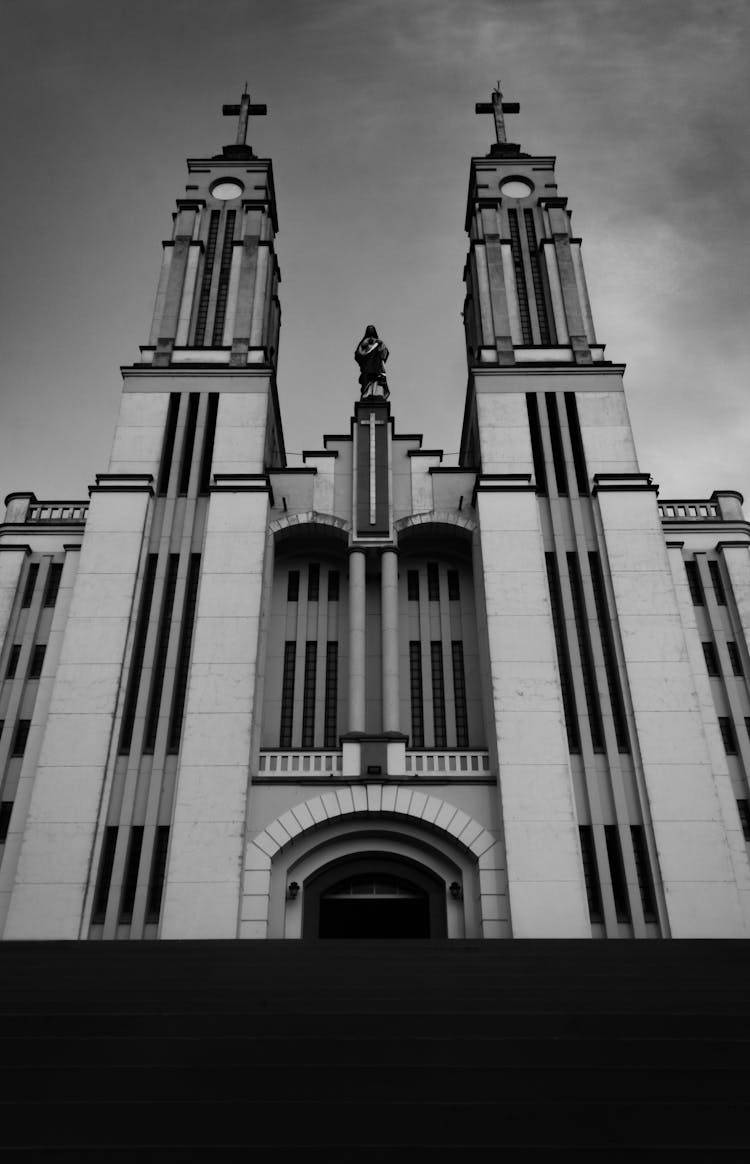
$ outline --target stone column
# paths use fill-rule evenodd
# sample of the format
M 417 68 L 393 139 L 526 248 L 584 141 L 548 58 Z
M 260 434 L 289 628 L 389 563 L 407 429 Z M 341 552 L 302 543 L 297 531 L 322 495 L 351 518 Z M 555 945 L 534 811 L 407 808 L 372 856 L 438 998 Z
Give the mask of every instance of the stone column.
M 384 732 L 399 732 L 399 666 L 398 613 L 398 555 L 393 549 L 383 550 L 381 558 L 381 624 L 382 646 L 382 724 Z
M 349 560 L 349 720 L 346 731 L 353 732 L 363 732 L 365 727 L 365 554 L 363 550 L 352 550 Z

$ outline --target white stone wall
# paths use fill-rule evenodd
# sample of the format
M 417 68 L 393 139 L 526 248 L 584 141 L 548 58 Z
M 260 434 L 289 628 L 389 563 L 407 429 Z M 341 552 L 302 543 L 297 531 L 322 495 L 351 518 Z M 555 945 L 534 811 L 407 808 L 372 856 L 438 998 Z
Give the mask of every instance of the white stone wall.
M 600 492 L 598 498 L 648 799 L 666 901 L 671 937 L 745 937 L 740 899 L 703 724 L 699 700 L 654 494 L 646 491 Z
M 479 492 L 477 499 L 493 712 L 499 762 L 500 794 L 505 841 L 511 921 L 514 937 L 590 937 L 590 930 L 572 782 L 537 501 L 534 492 Z
M 495 393 L 478 391 L 476 400 L 482 468 L 484 474 L 529 474 L 533 472 L 533 463 L 525 393 Z
M 603 391 L 599 392 L 580 392 L 575 395 L 588 474 L 590 481 L 596 473 L 621 473 L 638 471 L 637 459 L 625 396 L 622 391 Z
M 120 410 L 109 465 L 109 473 L 132 473 L 157 475 L 162 451 L 169 398 L 169 392 L 160 393 L 126 392 L 121 395 Z

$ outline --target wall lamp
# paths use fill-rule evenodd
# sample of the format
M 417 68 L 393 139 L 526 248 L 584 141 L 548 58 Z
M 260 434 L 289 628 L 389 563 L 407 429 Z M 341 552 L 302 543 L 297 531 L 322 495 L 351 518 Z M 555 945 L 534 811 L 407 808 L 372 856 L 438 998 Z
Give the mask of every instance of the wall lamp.
M 287 892 L 287 899 L 292 901 L 296 899 L 299 893 L 300 888 L 299 884 L 295 880 L 288 885 Z
M 463 896 L 461 885 L 456 880 L 448 886 L 448 892 L 453 900 L 462 900 Z

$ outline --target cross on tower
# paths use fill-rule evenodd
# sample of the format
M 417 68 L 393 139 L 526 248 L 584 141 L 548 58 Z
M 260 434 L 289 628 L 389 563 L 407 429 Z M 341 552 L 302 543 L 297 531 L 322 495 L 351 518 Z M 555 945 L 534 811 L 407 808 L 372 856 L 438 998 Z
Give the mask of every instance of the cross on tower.
M 499 79 L 492 93 L 490 102 L 476 103 L 474 112 L 478 114 L 490 113 L 494 115 L 496 137 L 498 144 L 507 143 L 504 113 L 518 114 L 520 110 L 519 102 L 503 102 Z
M 238 122 L 236 140 L 236 145 L 246 145 L 248 117 L 252 115 L 267 115 L 267 104 L 251 104 L 251 98 L 247 91 L 247 82 L 239 104 L 226 104 L 221 108 L 224 116 L 238 116 Z

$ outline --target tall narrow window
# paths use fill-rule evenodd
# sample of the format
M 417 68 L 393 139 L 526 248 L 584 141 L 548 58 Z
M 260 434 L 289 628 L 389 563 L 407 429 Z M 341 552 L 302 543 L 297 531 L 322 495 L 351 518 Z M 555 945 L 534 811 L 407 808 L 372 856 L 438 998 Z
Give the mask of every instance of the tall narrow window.
M 200 292 L 196 319 L 195 346 L 202 347 L 204 343 L 210 296 L 215 254 L 220 218 L 220 211 L 211 211 Z
M 30 607 L 37 579 L 39 568 L 38 563 L 32 563 L 29 567 L 21 603 L 22 609 Z
M 20 719 L 17 725 L 12 747 L 11 756 L 16 757 L 20 757 L 24 755 L 29 733 L 31 720 L 27 719 Z
M 524 215 L 533 285 L 541 342 L 544 346 L 549 346 L 551 342 L 546 300 L 541 269 L 539 259 L 539 253 L 533 211 L 525 208 Z
M 62 575 L 63 567 L 61 563 L 51 563 L 44 592 L 43 605 L 46 608 L 54 607 L 56 603 L 59 591 Z
M 186 423 L 184 432 L 178 492 L 182 496 L 187 495 L 189 488 L 193 458 L 193 454 L 196 432 L 199 397 L 199 393 L 190 393 L 188 405 Z
M 584 876 L 590 919 L 592 923 L 602 923 L 602 908 L 600 884 L 593 835 L 593 830 L 591 826 L 579 826 Z
M 179 562 L 179 554 L 169 554 L 168 563 L 156 650 L 154 658 L 153 670 L 144 742 L 144 752 L 148 754 L 154 751 L 158 725 L 171 625 Z
M 159 919 L 166 871 L 170 826 L 158 826 L 156 830 L 149 883 L 147 903 L 146 919 L 147 923 L 156 923 Z
M 588 623 L 586 614 L 582 584 L 577 554 L 571 552 L 566 555 L 568 565 L 577 636 L 581 660 L 583 682 L 587 705 L 592 744 L 594 752 L 604 752 L 604 736 L 596 677 L 590 643 Z
M 211 480 L 211 472 L 219 399 L 219 393 L 209 393 L 201 462 L 199 491 L 203 495 L 208 494 Z
M 233 241 L 236 212 L 232 210 L 228 210 L 226 215 L 223 242 L 220 261 L 219 276 L 212 342 L 213 347 L 222 346 L 233 248 Z
M 336 747 L 337 741 L 338 670 L 338 641 L 328 641 L 326 649 L 325 698 L 324 717 L 324 747 L 329 748 Z
M 0 844 L 6 843 L 13 807 L 13 801 L 2 801 L 0 804 Z
M 132 826 L 130 832 L 120 907 L 119 920 L 120 924 L 128 924 L 132 921 L 132 917 L 137 885 L 144 828 L 140 826 Z
M 46 645 L 42 644 L 36 644 L 33 649 L 30 662 L 28 674 L 28 679 L 38 679 L 41 677 L 44 659 L 46 651 Z
M 545 396 L 553 458 L 553 462 L 558 495 L 567 496 L 569 491 L 568 486 L 567 471 L 556 397 L 554 392 L 547 392 Z
M 716 599 L 717 605 L 726 605 L 726 598 L 724 586 L 718 561 L 709 560 L 708 567 Z
M 280 732 L 280 748 L 291 747 L 292 743 L 292 737 L 294 702 L 295 662 L 296 644 L 293 640 L 285 642 L 283 669 Z
M 21 644 L 13 644 L 9 655 L 5 678 L 8 679 L 13 679 L 16 675 L 21 649 Z
M 407 597 L 409 601 L 419 601 L 419 574 L 418 570 L 409 570 L 407 573 Z
M 162 496 L 167 494 L 173 458 L 180 400 L 180 393 L 171 393 L 170 395 L 157 486 L 157 493 Z
M 712 677 L 716 677 L 720 675 L 720 671 L 717 656 L 713 642 L 703 642 L 702 647 L 708 675 Z
M 287 602 L 297 602 L 299 598 L 299 587 L 300 575 L 298 570 L 291 570 L 288 572 L 287 589 Z
M 627 721 L 614 642 L 612 627 L 607 607 L 602 568 L 598 553 L 592 551 L 588 555 L 599 628 L 602 643 L 607 681 L 618 749 L 619 753 L 628 754 L 630 749 Z
M 655 893 L 654 889 L 643 826 L 631 826 L 631 830 L 636 871 L 645 922 L 653 922 L 657 920 Z
M 137 626 L 135 633 L 127 688 L 123 716 L 119 750 L 120 754 L 129 752 L 131 743 L 143 664 L 145 647 L 153 595 L 157 563 L 157 554 L 150 554 L 147 561 Z
M 526 402 L 532 452 L 534 471 L 537 493 L 547 495 L 547 478 L 544 451 L 541 433 L 537 396 L 533 393 L 526 393 Z
M 574 393 L 567 391 L 564 395 L 568 427 L 573 457 L 576 481 L 579 496 L 588 496 L 589 492 L 588 472 L 586 464 L 576 398 Z
M 316 563 L 311 563 L 308 568 L 308 579 L 307 596 L 308 602 L 317 602 L 319 598 L 320 565 Z
M 452 645 L 452 657 L 456 731 L 456 747 L 464 748 L 469 746 L 466 689 L 463 652 L 463 646 L 461 640 L 453 640 Z
M 440 596 L 439 577 L 439 568 L 437 563 L 428 563 L 427 569 L 428 597 L 428 601 L 439 601 Z
M 108 826 L 105 831 L 102 849 L 95 897 L 92 915 L 92 924 L 102 924 L 105 918 L 117 842 L 118 830 L 117 826 Z
M 737 643 L 733 641 L 727 641 L 727 648 L 734 676 L 743 676 L 743 671 L 742 662 Z
M 718 721 L 726 755 L 737 755 L 737 742 L 732 721 L 729 717 L 718 716 Z
M 306 644 L 304 670 L 302 720 L 302 747 L 312 747 L 314 743 L 316 675 L 317 657 L 317 641 L 308 641 Z
M 459 574 L 458 570 L 448 570 L 447 575 L 448 597 L 449 601 L 460 601 L 460 587 Z
M 686 561 L 685 564 L 686 575 L 693 605 L 698 606 L 704 606 L 703 590 L 700 578 L 698 567 L 696 561 Z
M 337 570 L 328 570 L 327 597 L 329 602 L 338 601 L 340 590 L 340 572 Z
M 411 726 L 411 746 L 415 748 L 424 748 L 424 716 L 422 678 L 421 645 L 419 641 L 410 641 L 409 647 L 410 667 Z
M 190 563 L 186 587 L 179 649 L 178 654 L 172 710 L 169 731 L 168 750 L 170 754 L 176 754 L 179 747 L 186 695 L 190 655 L 194 625 L 199 581 L 201 556 L 197 553 L 190 556 Z
M 737 799 L 737 806 L 744 839 L 746 842 L 750 842 L 750 802 L 747 798 Z
M 617 922 L 626 922 L 630 921 L 630 910 L 619 835 L 617 825 L 605 826 L 604 830 Z
M 569 654 L 564 628 L 559 577 L 555 553 L 546 553 L 545 557 L 554 634 L 561 681 L 561 691 L 569 751 L 574 754 L 580 752 L 580 738 Z
M 442 644 L 439 640 L 431 642 L 431 667 L 433 710 L 434 738 L 434 746 L 438 748 L 445 748 L 447 744 L 445 697 L 444 682 Z
M 512 258 L 516 283 L 522 334 L 522 341 L 524 345 L 533 345 L 533 337 L 524 267 L 517 211 L 512 209 L 508 211 Z

